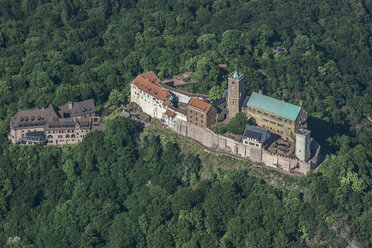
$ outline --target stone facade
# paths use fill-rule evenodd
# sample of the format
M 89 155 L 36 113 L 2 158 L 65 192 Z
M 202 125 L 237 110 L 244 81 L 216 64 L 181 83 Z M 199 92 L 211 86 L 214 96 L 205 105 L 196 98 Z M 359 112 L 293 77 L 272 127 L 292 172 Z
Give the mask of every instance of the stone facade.
M 244 76 L 235 71 L 235 72 L 229 75 L 228 80 L 228 99 L 227 103 L 228 107 L 228 114 L 229 118 L 233 118 L 237 113 L 241 112 L 241 107 L 243 96 L 243 80 Z
M 270 153 L 263 147 L 259 147 L 247 145 L 238 140 L 222 135 L 215 134 L 214 132 L 209 129 L 203 128 L 181 120 L 177 120 L 173 130 L 178 134 L 192 139 L 209 148 L 218 152 L 226 153 L 246 159 L 253 162 L 263 164 L 269 167 L 283 169 L 281 170 L 290 172 L 296 169 L 301 173 L 305 174 L 311 170 L 316 168 L 320 161 L 320 147 L 318 143 L 311 139 L 311 145 L 314 152 L 312 158 L 308 161 L 301 161 L 298 159 Z
M 217 112 L 217 122 L 219 122 L 224 121 L 227 117 L 228 113 L 227 102 L 228 94 L 228 90 L 225 90 L 221 99 L 218 99 L 212 102 L 212 105 L 216 108 Z
M 32 110 L 26 110 L 20 111 L 10 120 L 10 132 L 8 135 L 9 140 L 14 144 L 23 144 L 27 145 L 38 144 L 57 145 L 80 143 L 86 134 L 94 130 L 102 130 L 103 128 L 102 124 L 98 123 L 99 118 L 96 115 L 96 111 L 93 99 L 79 102 L 69 102 L 63 106 L 57 107 L 51 104 L 48 108 L 40 108 Z
M 200 127 L 205 128 L 215 124 L 216 123 L 217 111 L 215 107 L 208 103 L 203 101 L 196 98 L 191 98 L 187 106 L 187 120 L 188 122 Z
M 246 114 L 248 121 L 255 123 L 255 124 L 281 136 L 284 140 L 293 140 L 297 131 L 302 128 L 307 126 L 306 122 L 307 120 L 307 113 L 301 108 L 295 120 L 289 119 L 282 115 L 278 115 L 264 110 L 264 109 L 258 107 L 248 106 L 243 106 L 242 111 Z
M 138 75 L 131 85 L 131 101 L 137 103 L 143 111 L 153 117 L 160 119 L 165 126 L 167 126 L 180 135 L 193 139 L 212 150 L 229 154 L 271 167 L 289 171 L 297 170 L 302 173 L 306 173 L 317 166 L 320 160 L 320 146 L 308 136 L 307 145 L 312 148 L 305 157 L 301 156 L 297 159 L 293 154 L 280 155 L 271 153 L 265 141 L 270 137 L 270 132 L 278 134 L 285 139 L 292 138 L 298 130 L 306 125 L 307 116 L 305 111 L 300 107 L 268 97 L 257 96 L 257 93 L 252 93 L 251 97 L 246 97 L 243 103 L 243 75 L 236 72 L 229 76 L 228 89 L 222 98 L 211 103 L 202 95 L 195 95 L 170 89 L 170 87 L 163 85 L 153 72 Z M 223 121 L 227 116 L 231 118 L 242 111 L 261 128 L 249 126 L 242 139 L 238 140 L 232 136 L 216 134 L 209 128 L 219 121 Z M 272 111 L 264 111 L 265 108 Z
M 295 122 L 267 112 L 263 111 L 262 110 L 250 107 L 247 107 L 245 112 L 248 120 L 252 121 L 253 123 L 270 131 L 271 132 L 281 135 L 284 139 L 288 140 L 290 137 L 292 132 L 292 136 L 294 137 L 295 129 Z
M 311 132 L 309 130 L 305 129 L 299 129 L 296 133 L 296 145 L 295 154 L 300 160 L 307 161 L 310 159 L 311 155 L 310 145 L 310 141 L 311 137 L 310 136 Z

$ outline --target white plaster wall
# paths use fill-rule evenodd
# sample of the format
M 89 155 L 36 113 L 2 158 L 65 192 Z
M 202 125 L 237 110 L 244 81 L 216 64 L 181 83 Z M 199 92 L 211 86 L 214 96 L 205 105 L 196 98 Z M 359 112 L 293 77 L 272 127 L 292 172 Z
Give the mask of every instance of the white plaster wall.
M 188 103 L 191 98 L 191 97 L 181 93 L 174 91 L 170 90 L 171 93 L 175 96 L 177 101 L 183 103 Z
M 164 114 L 163 117 L 164 122 L 167 126 L 173 130 L 174 130 L 175 126 L 176 120 L 175 118 L 171 118 Z
M 311 154 L 310 153 L 310 133 L 307 135 L 296 134 L 295 153 L 296 157 L 302 161 L 306 161 L 310 159 Z
M 140 90 L 135 86 L 131 84 L 131 101 L 137 103 L 141 108 L 143 112 L 151 116 L 156 118 L 161 119 L 167 108 L 163 106 L 163 102 L 144 92 Z
M 180 120 L 183 121 L 187 122 L 187 116 L 183 114 L 176 112 L 176 117 L 175 118 Z

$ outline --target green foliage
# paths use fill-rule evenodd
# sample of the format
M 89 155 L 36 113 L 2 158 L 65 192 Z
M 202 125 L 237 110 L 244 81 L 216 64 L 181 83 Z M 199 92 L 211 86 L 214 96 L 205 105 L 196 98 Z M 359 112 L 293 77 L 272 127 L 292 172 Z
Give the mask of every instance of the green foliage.
M 353 221 L 353 226 L 361 231 L 360 237 L 368 243 L 370 213 L 362 211 L 363 204 L 368 204 L 368 193 L 371 182 L 370 177 L 361 177 L 355 172 L 357 165 L 367 154 L 359 147 L 348 151 L 346 155 L 330 158 L 320 174 L 312 174 L 304 178 L 302 184 L 308 187 L 309 195 L 305 200 L 299 191 L 280 191 L 242 171 L 221 172 L 201 181 L 202 166 L 198 156 L 180 151 L 178 145 L 169 139 L 154 135 L 144 135 L 134 121 L 119 117 L 108 121 L 104 132 L 89 133 L 80 144 L 71 147 L 5 146 L 3 155 L 0 159 L 1 204 L 2 224 L 0 239 L 2 243 L 44 246 L 73 247 L 77 246 L 98 247 L 102 246 L 115 247 L 167 247 L 203 244 L 210 247 L 217 243 L 222 247 L 283 247 L 287 246 L 304 247 L 302 242 L 318 237 L 328 241 L 330 231 L 324 228 L 325 223 L 331 224 L 344 214 Z M 328 216 L 329 210 L 334 212 L 332 219 Z
M 222 134 L 226 132 L 226 127 L 224 125 L 218 124 L 214 126 L 213 131 L 217 134 Z
M 124 94 L 120 92 L 116 89 L 113 89 L 110 93 L 108 100 L 108 104 L 111 105 L 119 106 L 121 104 L 125 103 L 125 98 Z
M 371 17 L 372 1 L 331 2 L 323 0 L 307 1 L 119 1 L 113 0 L 91 1 L 0 1 L 0 246 L 22 246 L 33 245 L 37 247 L 162 247 L 304 247 L 304 240 L 327 240 L 332 247 L 333 238 L 325 223 L 339 219 L 351 227 L 351 235 L 368 246 L 372 246 L 371 177 L 371 140 L 370 123 L 365 117 L 371 117 Z M 211 180 L 201 180 L 202 169 L 197 155 L 183 154 L 175 143 L 154 137 L 143 137 L 134 122 L 118 117 L 108 122 L 105 132 L 89 134 L 81 144 L 63 149 L 54 147 L 21 147 L 9 146 L 6 139 L 10 119 L 18 110 L 93 98 L 98 106 L 123 103 L 135 75 L 152 69 L 162 78 L 190 71 L 199 81 L 191 85 L 192 91 L 219 97 L 229 71 L 238 70 L 244 73 L 246 94 L 264 87 L 267 94 L 297 104 L 302 100 L 304 109 L 309 113 L 308 123 L 314 137 L 322 146 L 322 152 L 330 156 L 320 170 L 301 179 L 304 195 L 277 190 L 241 172 L 238 176 L 212 175 Z M 228 132 L 242 133 L 246 121 L 230 121 Z M 284 47 L 288 53 L 272 55 L 272 47 Z M 218 63 L 228 63 L 228 69 L 219 68 Z
M 231 133 L 238 134 L 243 134 L 245 127 L 247 123 L 247 119 L 246 115 L 242 112 L 238 113 L 237 113 L 235 117 L 232 118 L 226 127 L 226 130 Z
M 209 91 L 209 100 L 214 101 L 222 98 L 224 90 L 219 86 L 217 85 L 213 86 Z

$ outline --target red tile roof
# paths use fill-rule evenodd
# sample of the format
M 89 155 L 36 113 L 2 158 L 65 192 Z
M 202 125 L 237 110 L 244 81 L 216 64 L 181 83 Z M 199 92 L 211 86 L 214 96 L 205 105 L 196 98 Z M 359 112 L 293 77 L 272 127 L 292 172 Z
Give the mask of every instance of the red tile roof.
M 196 98 L 191 98 L 187 106 L 187 107 L 192 109 L 195 110 L 200 111 L 198 112 L 208 113 L 212 105 L 208 103 L 203 101 Z
M 159 84 L 160 80 L 159 79 L 154 72 L 150 71 L 151 72 L 147 72 L 140 75 L 142 77 L 151 82 L 155 84 Z
M 168 116 L 173 118 L 174 116 L 175 118 L 175 113 L 172 111 L 168 109 L 169 110 L 166 110 L 165 114 L 168 115 Z
M 164 106 L 167 106 L 172 103 L 171 102 L 170 100 L 165 100 L 163 103 Z
M 166 97 L 170 95 L 170 92 L 164 89 L 160 86 L 158 84 L 160 81 L 157 77 L 153 72 L 149 72 L 138 75 L 131 83 L 132 84 L 139 88 L 140 90 L 145 92 L 150 95 L 162 101 L 165 101 Z

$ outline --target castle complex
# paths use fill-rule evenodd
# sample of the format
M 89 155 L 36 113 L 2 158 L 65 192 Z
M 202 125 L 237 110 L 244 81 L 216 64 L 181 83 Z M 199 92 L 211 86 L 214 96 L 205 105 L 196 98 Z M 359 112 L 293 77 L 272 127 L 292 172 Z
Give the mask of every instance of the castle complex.
M 95 105 L 93 99 L 77 102 L 69 102 L 62 106 L 58 107 L 51 104 L 46 108 L 39 108 L 31 110 L 22 110 L 12 117 L 10 121 L 10 132 L 8 135 L 8 139 L 14 144 L 20 144 L 31 145 L 35 144 L 46 145 L 54 145 L 75 144 L 81 142 L 85 135 L 91 131 L 104 129 L 103 128 L 102 124 L 98 123 L 97 120 Z
M 213 150 L 233 155 L 272 167 L 279 168 L 286 171 L 305 173 L 319 165 L 321 155 L 319 144 L 310 137 L 311 132 L 307 128 L 307 114 L 301 107 L 254 92 L 249 96 L 244 96 L 244 76 L 236 71 L 228 76 L 228 88 L 224 93 L 222 98 L 212 102 L 204 95 L 197 95 L 184 92 L 166 85 L 152 72 L 147 72 L 136 77 L 131 84 L 131 102 L 137 103 L 145 113 L 162 121 L 163 124 L 179 134 L 195 140 Z M 214 133 L 211 128 L 217 123 L 233 118 L 238 112 L 243 112 L 247 117 L 250 124 L 246 125 L 243 135 L 239 138 L 229 135 L 219 135 Z
M 236 71 L 228 76 L 228 88 L 224 93 L 222 98 L 212 102 L 208 100 L 208 96 L 188 93 L 167 85 L 158 78 L 153 71 L 138 75 L 131 83 L 131 101 L 137 104 L 147 116 L 159 119 L 163 124 L 178 134 L 195 140 L 211 150 L 222 153 L 228 154 L 270 167 L 278 168 L 285 171 L 305 173 L 317 167 L 321 161 L 320 145 L 311 138 L 311 133 L 307 128 L 307 114 L 301 107 L 254 92 L 249 96 L 244 96 L 244 76 Z M 95 130 L 103 130 L 103 125 L 98 120 L 93 99 L 79 102 L 69 102 L 59 108 L 51 104 L 48 108 L 20 111 L 11 118 L 9 140 L 14 144 L 33 145 L 31 144 L 54 145 L 75 144 L 81 142 L 86 134 Z M 212 131 L 213 126 L 219 123 L 226 123 L 241 112 L 247 116 L 248 122 L 242 135 L 223 134 L 217 134 Z

